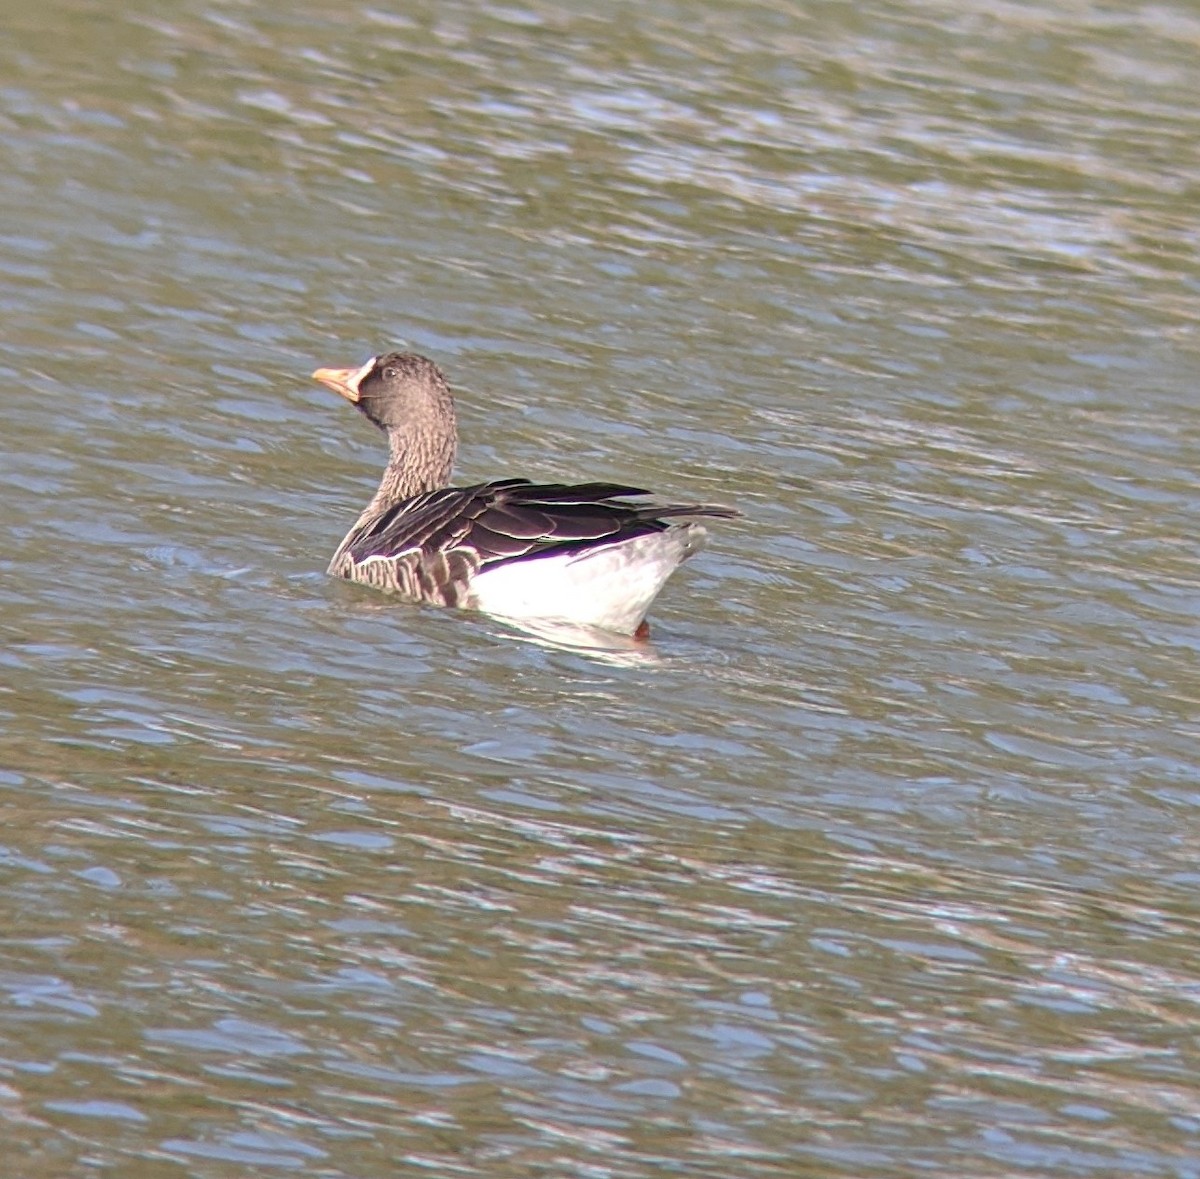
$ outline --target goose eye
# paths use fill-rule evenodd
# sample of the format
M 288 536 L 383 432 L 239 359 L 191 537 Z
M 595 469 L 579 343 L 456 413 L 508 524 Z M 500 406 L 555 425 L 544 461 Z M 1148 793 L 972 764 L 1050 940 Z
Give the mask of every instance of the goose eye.
M 388 366 L 382 372 L 383 379 L 387 381 L 393 381 L 397 376 L 397 371 L 394 367 Z

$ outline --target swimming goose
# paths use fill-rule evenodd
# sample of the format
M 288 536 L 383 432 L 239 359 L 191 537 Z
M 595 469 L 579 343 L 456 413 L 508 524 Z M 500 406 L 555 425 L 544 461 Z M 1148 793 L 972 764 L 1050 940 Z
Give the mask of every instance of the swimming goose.
M 648 491 L 612 483 L 536 484 L 524 479 L 507 479 L 463 487 L 448 487 L 458 442 L 453 398 L 441 370 L 429 359 L 412 353 L 391 352 L 374 357 L 356 369 L 318 368 L 312 377 L 349 401 L 387 436 L 391 456 L 375 495 L 337 549 L 327 569 L 330 574 L 400 594 L 407 599 L 439 605 L 464 607 L 511 619 L 561 622 L 624 634 L 644 635 L 646 611 L 675 567 L 703 546 L 705 530 L 694 517 L 733 518 L 738 511 L 717 505 L 637 503 Z

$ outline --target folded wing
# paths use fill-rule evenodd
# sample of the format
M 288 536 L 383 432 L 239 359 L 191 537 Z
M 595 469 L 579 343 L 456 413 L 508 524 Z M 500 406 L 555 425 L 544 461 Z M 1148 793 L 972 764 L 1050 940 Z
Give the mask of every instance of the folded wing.
M 447 488 L 404 501 L 370 523 L 345 549 L 346 556 L 356 565 L 371 560 L 394 560 L 418 554 L 424 557 L 457 552 L 469 553 L 476 572 L 503 563 L 534 559 L 550 553 L 566 553 L 619 542 L 668 528 L 668 518 L 684 516 L 736 517 L 737 511 L 715 505 L 634 503 L 632 499 L 650 494 L 643 489 L 616 484 L 594 483 L 577 485 L 535 484 L 525 480 L 506 480 L 460 488 Z

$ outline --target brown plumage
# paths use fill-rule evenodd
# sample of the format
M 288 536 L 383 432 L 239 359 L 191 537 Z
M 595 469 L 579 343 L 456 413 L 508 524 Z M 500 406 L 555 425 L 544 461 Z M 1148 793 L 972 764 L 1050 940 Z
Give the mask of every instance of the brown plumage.
M 458 442 L 453 400 L 444 378 L 434 362 L 415 354 L 394 352 L 373 358 L 356 370 L 318 369 L 314 377 L 349 400 L 387 435 L 391 457 L 377 492 L 336 551 L 328 572 L 434 605 L 473 607 L 501 615 L 573 621 L 633 633 L 670 571 L 702 544 L 704 529 L 679 517 L 737 517 L 738 511 L 715 505 L 633 502 L 648 491 L 613 483 L 537 484 L 519 478 L 459 488 L 447 487 Z M 629 594 L 622 595 L 621 574 L 627 564 Z M 599 600 L 582 601 L 593 588 Z

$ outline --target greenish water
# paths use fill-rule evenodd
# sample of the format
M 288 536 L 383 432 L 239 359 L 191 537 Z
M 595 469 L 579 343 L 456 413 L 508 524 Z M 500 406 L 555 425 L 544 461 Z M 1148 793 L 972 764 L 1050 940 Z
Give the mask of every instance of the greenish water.
M 260 3 L 49 3 L 0 6 L 0 374 L 0 1118 L 13 1176 L 218 1179 L 249 1174 L 645 1177 L 1200 1176 L 1197 591 L 1199 18 L 1191 6 L 693 3 L 648 6 Z M 372 488 L 383 458 L 377 436 L 306 375 L 397 343 L 442 363 L 459 393 L 462 478 L 618 479 L 744 508 L 659 599 L 647 658 L 608 658 L 531 641 L 488 619 L 403 606 L 323 577 L 325 561 Z

